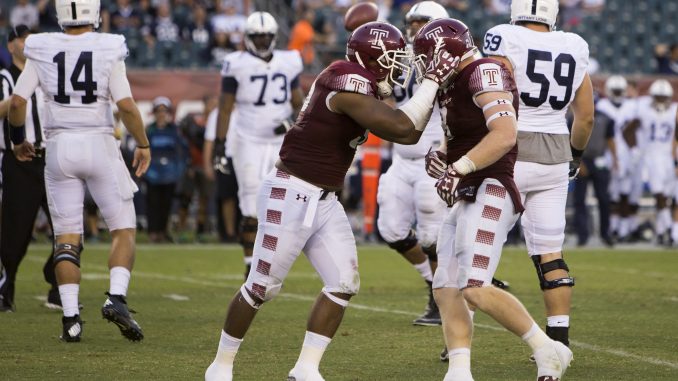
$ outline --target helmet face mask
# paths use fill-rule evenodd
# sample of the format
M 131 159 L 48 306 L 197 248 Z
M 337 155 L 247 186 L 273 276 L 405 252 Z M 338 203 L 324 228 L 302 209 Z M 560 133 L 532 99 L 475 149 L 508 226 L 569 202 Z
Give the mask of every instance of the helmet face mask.
M 74 27 L 90 25 L 94 27 L 94 29 L 98 29 L 100 22 L 100 0 L 56 0 L 55 5 L 58 23 L 62 29 L 69 27 Z
M 613 75 L 606 80 L 605 85 L 605 90 L 606 96 L 614 102 L 619 102 L 626 97 L 627 90 L 628 84 L 625 78 L 621 76 L 617 75 Z
M 253 12 L 248 18 L 246 22 L 245 37 L 244 39 L 247 50 L 254 55 L 264 59 L 270 58 L 275 47 L 278 25 L 273 16 L 266 12 Z
M 662 112 L 668 109 L 671 103 L 673 95 L 673 89 L 670 83 L 663 79 L 658 79 L 652 83 L 649 89 L 649 94 L 653 99 L 652 103 L 654 108 L 658 111 Z
M 357 63 L 374 74 L 379 84 L 380 96 L 389 96 L 392 89 L 391 83 L 405 88 L 409 82 L 411 73 L 411 53 L 407 48 L 406 44 L 401 32 L 391 24 L 380 22 L 370 22 L 361 26 L 352 33 L 347 44 L 347 52 L 346 57 L 348 61 Z

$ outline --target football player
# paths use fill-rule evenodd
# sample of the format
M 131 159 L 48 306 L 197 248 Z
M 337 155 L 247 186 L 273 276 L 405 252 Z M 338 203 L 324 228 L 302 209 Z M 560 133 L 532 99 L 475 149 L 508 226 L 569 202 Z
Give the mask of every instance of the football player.
M 513 178 L 513 171 L 517 153 L 517 113 L 519 104 L 516 86 L 509 70 L 496 60 L 478 57 L 470 31 L 462 22 L 452 19 L 442 19 L 429 22 L 417 34 L 414 41 L 415 61 L 420 74 L 434 61 L 433 51 L 443 48 L 461 61 L 450 83 L 441 90 L 438 99 L 448 140 L 446 154 L 435 156 L 445 158 L 445 170 L 441 175 L 433 160 L 428 161 L 427 172 L 438 179 L 436 186 L 438 194 L 451 208 L 441 227 L 437 243 L 438 265 L 433 281 L 434 295 L 440 309 L 446 345 L 449 351 L 449 366 L 444 381 L 472 381 L 470 354 L 473 325 L 469 304 L 489 315 L 508 330 L 520 337 L 531 347 L 537 363 L 539 380 L 559 380 L 572 358 L 572 352 L 563 344 L 549 338 L 534 321 L 521 303 L 509 293 L 492 285 L 492 278 L 499 264 L 503 245 L 509 232 L 523 210 L 520 194 Z
M 593 127 L 594 109 L 592 84 L 587 71 L 589 60 L 588 44 L 578 35 L 554 30 L 558 11 L 558 0 L 513 0 L 511 4 L 511 24 L 497 25 L 486 32 L 483 48 L 484 54 L 504 64 L 514 77 L 518 88 L 521 114 L 518 123 L 518 155 L 515 167 L 515 178 L 525 209 L 521 221 L 528 252 L 535 266 L 546 309 L 547 323 L 546 330 L 549 337 L 569 345 L 569 320 L 572 290 L 574 283 L 562 254 L 565 231 L 565 211 L 569 180 L 576 176 L 583 152 L 586 147 Z M 575 114 L 570 134 L 565 116 L 569 107 Z
M 299 85 L 299 76 L 303 68 L 301 57 L 297 51 L 285 51 L 275 49 L 278 26 L 274 17 L 266 12 L 255 12 L 249 16 L 246 23 L 245 40 L 246 51 L 233 52 L 225 57 L 222 70 L 222 92 L 219 106 L 217 140 L 214 145 L 218 163 L 225 155 L 223 141 L 231 128 L 235 130 L 235 142 L 230 142 L 232 161 L 238 185 L 239 206 L 243 217 L 241 221 L 241 244 L 243 248 L 246 268 L 245 277 L 250 272 L 253 248 L 258 225 L 257 214 L 257 193 L 264 177 L 273 168 L 285 134 L 290 125 L 290 118 L 297 113 L 303 102 L 303 94 Z
M 100 0 L 57 0 L 55 4 L 59 24 L 64 33 L 45 33 L 28 36 L 25 43 L 26 66 L 16 85 L 9 112 L 10 134 L 18 160 L 29 161 L 36 155 L 33 145 L 25 140 L 24 128 L 27 100 L 39 86 L 45 95 L 47 111 L 43 123 L 47 137 L 45 179 L 49 207 L 56 237 L 54 260 L 59 291 L 63 307 L 63 330 L 61 339 L 67 342 L 79 342 L 82 334 L 82 322 L 79 315 L 78 302 L 83 226 L 83 202 L 86 185 L 93 196 L 110 231 L 112 243 L 108 264 L 110 269 L 110 287 L 102 311 L 102 317 L 116 324 L 125 338 L 137 341 L 143 338 L 142 329 L 131 316 L 126 303 L 126 295 L 135 255 L 136 216 L 132 198 L 137 188 L 130 176 L 113 133 L 112 99 L 117 105 L 122 121 L 137 143 L 133 163 L 137 176 L 144 175 L 150 163 L 149 145 L 139 111 L 133 99 L 127 78 L 124 60 L 129 54 L 123 36 L 94 32 L 99 25 Z
M 429 150 L 439 148 L 444 138 L 441 126 L 440 113 L 436 104 L 426 130 L 416 145 L 393 144 L 393 162 L 385 174 L 380 177 L 377 197 L 379 208 L 377 224 L 381 235 L 388 245 L 402 255 L 420 274 L 427 284 L 429 292 L 429 301 L 425 312 L 412 322 L 416 325 L 440 325 L 440 315 L 431 291 L 432 279 L 437 262 L 435 245 L 439 229 L 445 214 L 445 206 L 435 192 L 435 180 L 426 174 L 424 159 Z M 409 44 L 419 28 L 431 20 L 449 17 L 443 6 L 432 1 L 424 1 L 414 5 L 407 14 L 405 19 L 407 28 L 406 33 Z M 395 87 L 394 98 L 398 106 L 405 104 L 411 97 L 416 87 L 412 78 L 406 87 Z M 416 221 L 416 229 L 411 228 Z
M 324 285 L 311 311 L 300 355 L 287 380 L 294 381 L 320 381 L 319 363 L 326 348 L 337 330 L 350 299 L 359 289 L 358 263 L 355 241 L 347 216 L 337 198 L 336 192 L 342 189 L 345 175 L 354 157 L 356 147 L 365 141 L 370 131 L 380 138 L 401 143 L 416 143 L 427 124 L 435 97 L 441 83 L 445 82 L 458 62 L 443 50 L 439 51 L 424 81 L 409 101 L 396 110 L 378 99 L 390 96 L 393 84 L 407 83 L 410 55 L 401 32 L 389 23 L 371 22 L 358 27 L 351 35 L 347 43 L 347 61 L 334 62 L 317 77 L 308 94 L 293 128 L 286 134 L 275 169 L 267 175 L 258 193 L 257 214 L 260 223 L 255 242 L 252 272 L 230 302 L 216 357 L 205 373 L 205 380 L 232 380 L 233 361 L 243 338 L 261 305 L 277 295 L 288 272 L 302 250 L 318 273 Z
M 677 160 L 676 145 L 677 138 L 676 131 L 676 123 L 678 119 L 678 103 L 672 102 L 673 89 L 670 83 L 663 79 L 658 79 L 651 84 L 649 91 L 649 96 L 638 100 L 637 113 L 634 118 L 625 128 L 625 136 L 628 140 L 631 148 L 638 144 L 634 139 L 635 131 L 639 129 L 643 146 L 641 150 L 648 174 L 650 191 L 655 196 L 657 212 L 655 230 L 659 244 L 670 244 L 669 230 L 672 229 L 672 219 L 668 201 L 673 197 L 676 178 L 674 164 Z
M 624 76 L 614 75 L 608 78 L 605 83 L 605 98 L 599 100 L 596 104 L 596 111 L 601 113 L 614 122 L 614 143 L 610 152 L 610 157 L 612 164 L 612 174 L 609 188 L 611 203 L 611 210 L 610 227 L 612 236 L 623 241 L 632 230 L 632 206 L 633 200 L 640 196 L 641 187 L 636 185 L 642 185 L 641 176 L 634 169 L 631 151 L 623 137 L 622 129 L 629 114 L 635 111 L 635 101 L 627 97 L 628 84 Z

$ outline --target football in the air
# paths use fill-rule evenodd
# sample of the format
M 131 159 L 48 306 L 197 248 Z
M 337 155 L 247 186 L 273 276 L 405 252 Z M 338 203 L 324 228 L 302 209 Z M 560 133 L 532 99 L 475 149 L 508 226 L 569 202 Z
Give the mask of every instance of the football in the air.
M 345 28 L 349 33 L 366 23 L 376 21 L 378 17 L 378 8 L 376 4 L 368 2 L 364 2 L 355 4 L 348 9 L 344 18 L 344 24 Z

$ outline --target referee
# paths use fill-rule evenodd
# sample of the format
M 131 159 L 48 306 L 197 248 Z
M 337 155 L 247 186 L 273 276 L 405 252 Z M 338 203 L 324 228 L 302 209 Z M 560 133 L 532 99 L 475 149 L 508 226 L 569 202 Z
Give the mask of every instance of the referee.
M 44 183 L 44 138 L 39 115 L 43 105 L 42 94 L 39 89 L 32 96 L 27 106 L 27 114 L 25 132 L 26 139 L 36 147 L 36 157 L 32 161 L 20 162 L 14 156 L 9 134 L 7 116 L 10 98 L 15 84 L 24 67 L 26 60 L 23 52 L 25 39 L 31 32 L 25 25 L 19 25 L 9 30 L 7 47 L 12 57 L 12 63 L 8 70 L 0 70 L 0 118 L 3 127 L 0 136 L 0 151 L 2 151 L 2 201 L 3 205 L 0 229 L 0 311 L 10 312 L 14 310 L 15 281 L 19 265 L 26 253 L 32 234 L 35 218 L 41 206 L 45 212 L 51 225 Z M 45 280 L 51 285 L 46 306 L 52 308 L 60 308 L 61 302 L 57 286 L 51 254 L 43 268 Z

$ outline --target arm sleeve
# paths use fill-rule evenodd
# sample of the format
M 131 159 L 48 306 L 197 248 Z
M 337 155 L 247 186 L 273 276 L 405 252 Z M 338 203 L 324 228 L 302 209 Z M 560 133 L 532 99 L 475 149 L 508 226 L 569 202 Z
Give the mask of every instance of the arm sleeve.
M 609 139 L 614 137 L 615 135 L 615 122 L 613 119 L 609 118 L 606 124 L 606 133 L 605 137 Z
M 299 74 L 292 79 L 290 86 L 291 89 L 294 90 L 300 87 Z
M 114 102 L 117 102 L 123 99 L 132 97 L 130 85 L 126 76 L 126 67 L 124 61 L 117 61 L 114 65 L 111 71 L 111 74 L 109 78 L 109 89 Z
M 29 99 L 35 91 L 39 84 L 39 79 L 37 69 L 33 61 L 29 59 L 26 62 L 24 69 L 21 74 L 18 80 L 14 89 L 14 94 L 18 95 L 25 99 Z
M 237 92 L 238 84 L 237 80 L 233 77 L 223 77 L 222 80 L 222 93 L 225 93 L 234 94 Z

